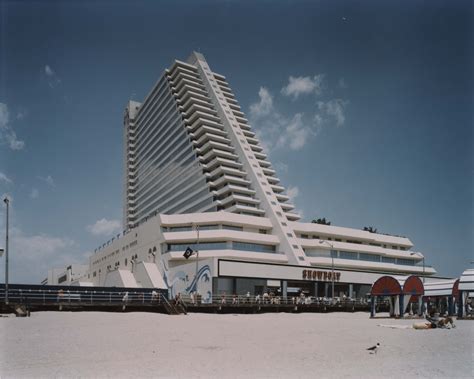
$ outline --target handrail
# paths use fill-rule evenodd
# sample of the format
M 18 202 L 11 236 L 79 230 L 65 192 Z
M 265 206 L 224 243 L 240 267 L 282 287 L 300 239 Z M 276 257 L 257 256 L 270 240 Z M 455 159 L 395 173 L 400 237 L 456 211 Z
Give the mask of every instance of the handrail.
M 370 303 L 367 298 L 334 298 L 307 296 L 290 296 L 252 295 L 213 295 L 209 304 L 234 305 L 232 306 L 247 305 L 308 305 L 312 304 L 330 306 L 368 306 Z M 181 295 L 181 300 L 188 306 L 205 304 L 194 296 L 192 297 L 188 295 Z
M 159 305 L 167 298 L 162 293 L 154 290 L 146 291 L 111 291 L 89 290 L 73 290 L 61 289 L 57 290 L 45 289 L 24 289 L 10 288 L 8 294 L 9 302 L 13 303 L 38 304 L 38 303 L 45 304 L 58 303 L 62 304 L 66 303 L 87 304 L 132 304 L 136 305 L 141 304 L 147 304 Z M 5 289 L 0 287 L 0 299 L 5 299 Z

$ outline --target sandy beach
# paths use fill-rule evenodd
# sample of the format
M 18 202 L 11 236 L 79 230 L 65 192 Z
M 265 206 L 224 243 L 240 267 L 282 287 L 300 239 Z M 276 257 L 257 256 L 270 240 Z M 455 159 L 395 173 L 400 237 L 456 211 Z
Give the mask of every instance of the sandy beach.
M 473 359 L 474 323 L 470 321 L 457 321 L 455 330 L 420 330 L 383 327 L 378 325 L 412 325 L 413 320 L 370 319 L 366 313 L 221 315 L 193 314 L 179 316 L 145 313 L 97 313 L 44 312 L 34 314 L 29 318 L 4 317 L 0 319 L 0 377 L 5 378 L 46 377 L 102 377 L 237 378 L 241 377 L 268 378 L 382 378 L 460 378 L 473 376 Z M 382 345 L 376 354 L 371 354 L 365 349 L 378 342 Z

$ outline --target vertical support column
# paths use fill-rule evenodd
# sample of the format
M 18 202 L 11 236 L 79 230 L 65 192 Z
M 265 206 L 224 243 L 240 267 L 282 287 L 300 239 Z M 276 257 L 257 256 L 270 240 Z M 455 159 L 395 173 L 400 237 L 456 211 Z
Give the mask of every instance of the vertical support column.
M 352 300 L 353 296 L 353 285 L 351 282 L 349 285 L 349 295 L 348 293 L 349 298 L 351 298 Z
M 325 282 L 327 283 L 324 283 L 324 295 L 326 298 L 329 297 L 329 283 Z
M 404 296 L 405 295 L 401 294 L 399 296 L 399 306 L 400 314 L 400 318 L 403 318 L 404 314 Z
M 376 296 L 372 295 L 371 298 L 371 318 L 375 317 L 375 308 L 376 300 Z
M 463 291 L 459 291 L 458 306 L 458 317 L 461 318 L 463 317 L 464 304 L 463 303 Z
M 423 312 L 423 296 L 420 295 L 418 299 L 418 313 L 417 311 L 418 316 L 422 316 Z
M 452 316 L 454 313 L 453 298 L 454 297 L 450 296 L 448 298 L 448 316 Z
M 282 280 L 281 283 L 282 292 L 282 296 L 285 300 L 287 297 L 287 292 L 288 284 L 286 280 Z
M 318 282 L 314 282 L 314 296 L 317 297 L 318 297 Z

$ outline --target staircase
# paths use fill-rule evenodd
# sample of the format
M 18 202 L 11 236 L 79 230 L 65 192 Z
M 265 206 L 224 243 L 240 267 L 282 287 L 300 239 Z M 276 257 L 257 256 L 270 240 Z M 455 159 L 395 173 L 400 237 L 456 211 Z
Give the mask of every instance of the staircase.
M 162 297 L 164 307 L 168 313 L 168 314 L 172 315 L 187 314 L 186 308 L 185 307 L 182 303 L 174 304 L 173 303 L 168 301 L 164 296 L 163 299 Z

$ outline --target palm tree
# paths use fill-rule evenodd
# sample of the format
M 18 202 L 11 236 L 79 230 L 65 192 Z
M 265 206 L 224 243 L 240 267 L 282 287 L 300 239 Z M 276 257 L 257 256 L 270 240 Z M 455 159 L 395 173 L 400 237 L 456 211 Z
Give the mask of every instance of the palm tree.
M 377 229 L 374 227 L 370 226 L 368 227 L 364 227 L 363 230 L 366 231 L 370 232 L 371 233 L 377 233 Z
M 331 225 L 331 222 L 330 221 L 325 219 L 326 218 L 320 218 L 316 219 L 313 219 L 312 222 L 313 223 L 324 225 Z

